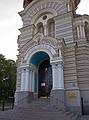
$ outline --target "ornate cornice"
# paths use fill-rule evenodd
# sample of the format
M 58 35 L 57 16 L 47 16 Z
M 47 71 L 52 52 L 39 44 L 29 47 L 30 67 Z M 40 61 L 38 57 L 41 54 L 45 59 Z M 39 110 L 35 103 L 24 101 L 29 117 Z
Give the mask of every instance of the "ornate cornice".
M 35 11 L 38 11 L 38 8 L 37 7 L 39 7 L 39 4 L 40 6 L 42 5 L 43 6 L 44 6 L 41 10 L 43 9 L 47 9 L 46 5 L 47 6 L 47 4 L 50 4 L 51 6 L 48 7 L 51 8 L 58 6 L 59 4 L 61 5 L 68 2 L 68 0 L 56 0 L 54 1 L 54 0 L 34 0 L 32 2 L 30 2 L 30 4 L 27 5 L 23 11 L 20 12 L 19 13 L 20 16 L 23 16 L 30 9 L 30 11 L 35 14 Z M 46 8 L 44 8 L 44 7 L 46 7 Z M 29 0 L 28 0 L 29 1 Z M 29 2 L 28 2 L 29 3 Z M 32 10 L 33 10 L 33 11 Z M 31 13 L 30 14 L 31 14 Z
M 35 30 L 35 25 L 31 24 L 31 25 L 20 28 L 19 30 L 22 34 L 22 32 L 30 31 L 34 28 Z
M 81 23 L 88 22 L 89 24 L 89 15 L 80 15 L 79 17 L 75 17 L 74 20 L 74 24 L 78 25 L 77 24 L 79 25 L 79 23 L 83 22 Z

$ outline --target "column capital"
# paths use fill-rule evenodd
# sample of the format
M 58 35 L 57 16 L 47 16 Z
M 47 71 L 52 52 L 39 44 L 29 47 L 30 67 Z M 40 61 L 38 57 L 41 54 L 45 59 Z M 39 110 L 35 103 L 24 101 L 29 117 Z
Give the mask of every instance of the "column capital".
M 33 71 L 37 70 L 36 69 L 35 65 L 34 65 L 30 63 L 29 65 L 29 69 Z
M 59 67 L 63 67 L 64 64 L 63 59 L 57 59 L 55 60 L 51 60 L 50 64 L 51 64 L 54 69 L 55 66 L 55 68 Z
M 23 64 L 18 68 L 22 70 L 24 69 L 24 70 L 28 68 L 29 68 L 29 64 Z
M 23 70 L 32 70 L 32 71 L 36 70 L 35 66 L 31 64 L 25 64 L 21 65 L 18 69 Z

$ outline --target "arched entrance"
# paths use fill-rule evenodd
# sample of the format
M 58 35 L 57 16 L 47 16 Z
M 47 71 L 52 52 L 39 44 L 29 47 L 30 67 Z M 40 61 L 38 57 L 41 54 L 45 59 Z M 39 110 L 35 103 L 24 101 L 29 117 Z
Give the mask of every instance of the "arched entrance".
M 34 93 L 37 93 L 38 95 L 38 97 L 48 97 L 50 94 L 52 87 L 52 69 L 50 63 L 50 58 L 48 54 L 42 51 L 35 53 L 31 58 L 30 63 L 34 65 L 36 69 L 35 73 L 34 74 Z
M 39 86 L 38 95 L 39 97 L 44 96 L 42 97 L 47 96 L 48 97 L 51 91 L 52 87 L 52 71 L 49 59 L 42 61 L 39 66 L 38 74 Z

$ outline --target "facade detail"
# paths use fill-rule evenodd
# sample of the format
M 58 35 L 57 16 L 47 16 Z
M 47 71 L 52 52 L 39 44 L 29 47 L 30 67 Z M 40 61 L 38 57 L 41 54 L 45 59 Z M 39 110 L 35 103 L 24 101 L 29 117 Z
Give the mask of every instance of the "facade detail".
M 30 102 L 34 99 L 36 99 L 42 97 L 50 97 L 50 100 L 51 104 L 58 104 L 60 108 L 65 108 L 73 112 L 75 112 L 81 114 L 83 110 L 86 114 L 89 109 L 89 16 L 87 15 L 82 15 L 76 14 L 76 10 L 78 5 L 80 2 L 80 0 L 24 0 L 24 5 L 23 3 L 24 10 L 20 12 L 19 13 L 19 14 L 22 18 L 23 23 L 23 27 L 19 29 L 21 33 L 18 37 L 18 45 L 19 51 L 17 63 L 17 81 L 15 97 L 15 104 L 17 105 L 22 103 L 25 104 Z

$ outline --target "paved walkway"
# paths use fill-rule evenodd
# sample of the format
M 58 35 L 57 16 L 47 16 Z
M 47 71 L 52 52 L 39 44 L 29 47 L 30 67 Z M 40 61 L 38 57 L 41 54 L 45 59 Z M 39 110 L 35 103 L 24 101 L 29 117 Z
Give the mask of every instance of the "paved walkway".
M 39 99 L 41 100 L 37 100 L 29 104 L 23 106 L 19 106 L 15 108 L 13 109 L 15 110 L 4 111 L 6 112 L 0 112 L 0 120 L 89 120 L 89 117 L 87 116 L 85 116 L 81 118 L 80 117 L 76 115 L 71 113 L 64 110 L 58 110 L 57 108 L 50 105 L 49 99 Z

